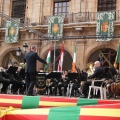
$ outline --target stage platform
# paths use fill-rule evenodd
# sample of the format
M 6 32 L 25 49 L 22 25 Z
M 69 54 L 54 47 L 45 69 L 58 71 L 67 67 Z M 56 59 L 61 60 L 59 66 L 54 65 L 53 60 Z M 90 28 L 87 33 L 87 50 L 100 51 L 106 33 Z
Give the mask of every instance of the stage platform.
M 44 120 L 88 120 L 86 119 L 93 120 L 120 120 L 120 100 L 109 100 L 93 99 L 89 99 L 73 98 L 65 97 L 37 96 L 14 95 L 0 94 L 0 120 Z

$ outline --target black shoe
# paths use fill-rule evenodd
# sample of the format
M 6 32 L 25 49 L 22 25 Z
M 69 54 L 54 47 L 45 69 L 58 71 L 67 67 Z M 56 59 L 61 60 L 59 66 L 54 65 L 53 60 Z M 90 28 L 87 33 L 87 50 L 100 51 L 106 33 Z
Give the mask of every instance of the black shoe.
M 62 96 L 62 94 L 58 94 L 57 96 Z
M 87 96 L 85 95 L 81 95 L 80 98 L 87 98 Z
M 1 91 L 1 94 L 7 94 L 7 92 L 5 91 Z

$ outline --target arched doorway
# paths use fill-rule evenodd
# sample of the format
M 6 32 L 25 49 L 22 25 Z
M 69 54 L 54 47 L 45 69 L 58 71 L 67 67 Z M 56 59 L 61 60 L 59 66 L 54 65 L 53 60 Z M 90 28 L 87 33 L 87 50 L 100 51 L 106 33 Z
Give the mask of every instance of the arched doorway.
M 108 48 L 103 48 L 101 49 L 100 49 L 93 53 L 90 57 L 88 61 L 88 63 L 93 63 L 95 61 L 99 60 L 100 61 L 102 66 L 105 67 L 112 67 L 110 66 L 114 65 L 116 54 L 117 52 L 115 50 Z
M 63 70 L 71 70 L 72 64 L 72 58 L 70 54 L 65 50 L 64 51 L 63 65 Z M 56 49 L 55 54 L 55 70 L 57 71 L 59 59 L 60 59 L 60 55 L 61 49 Z M 50 70 L 53 70 L 54 60 L 54 50 L 52 50 L 51 53 L 51 59 Z M 47 56 L 46 55 L 46 57 L 47 57 Z
M 16 50 L 13 50 L 11 51 L 5 55 L 4 59 L 3 60 L 3 66 L 4 68 L 8 68 L 8 67 L 10 64 L 13 65 L 19 66 L 21 62 L 22 64 L 23 60 L 23 54 L 20 56 L 16 56 Z

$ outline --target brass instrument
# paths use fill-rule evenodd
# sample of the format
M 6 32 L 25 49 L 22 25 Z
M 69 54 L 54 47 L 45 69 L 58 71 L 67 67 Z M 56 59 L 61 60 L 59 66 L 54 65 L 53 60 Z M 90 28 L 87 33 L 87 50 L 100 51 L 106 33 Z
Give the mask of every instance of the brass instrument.
M 88 76 L 92 75 L 94 72 L 94 70 L 93 63 L 91 62 L 87 64 L 88 71 L 87 69 Z

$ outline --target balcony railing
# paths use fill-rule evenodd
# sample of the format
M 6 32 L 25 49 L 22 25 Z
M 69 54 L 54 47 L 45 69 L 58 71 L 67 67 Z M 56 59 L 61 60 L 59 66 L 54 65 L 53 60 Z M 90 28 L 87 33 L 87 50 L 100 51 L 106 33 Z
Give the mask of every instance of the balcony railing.
M 30 19 L 26 17 L 27 18 L 17 18 L 20 19 L 20 22 L 23 23 L 28 26 L 30 25 Z M 5 28 L 6 26 L 6 19 L 3 18 L 1 22 L 1 23 L 0 27 Z M 15 19 L 16 19 L 16 18 L 15 17 Z
M 76 13 L 68 14 L 66 17 L 65 15 L 64 24 L 74 23 L 87 22 L 92 22 L 96 21 L 97 13 L 95 12 L 78 12 L 80 13 Z M 48 20 L 49 16 L 44 16 L 42 20 L 42 25 L 47 25 L 48 24 Z M 115 11 L 115 21 L 116 21 L 120 20 L 120 11 Z
M 64 24 L 75 23 L 90 22 L 95 22 L 96 20 L 97 13 L 95 12 L 80 12 L 78 13 L 74 13 L 66 15 L 64 19 Z M 30 26 L 30 24 L 31 26 L 30 19 L 26 17 L 24 18 L 20 18 L 20 22 L 26 24 L 24 25 Z M 48 20 L 49 16 L 44 16 L 42 19 L 41 25 L 48 25 Z M 120 11 L 115 11 L 115 21 L 119 21 L 120 19 Z M 2 18 L 1 22 L 0 27 L 5 28 L 6 24 L 6 19 Z M 40 25 L 40 23 L 36 23 L 36 25 Z

